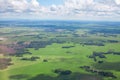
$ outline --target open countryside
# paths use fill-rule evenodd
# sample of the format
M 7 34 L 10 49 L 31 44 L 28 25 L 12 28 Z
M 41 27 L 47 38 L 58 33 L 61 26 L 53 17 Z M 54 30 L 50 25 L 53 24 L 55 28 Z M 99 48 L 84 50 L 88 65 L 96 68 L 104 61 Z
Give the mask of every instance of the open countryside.
M 118 22 L 114 22 L 92 21 L 27 21 L 23 20 L 11 21 L 7 20 L 9 21 L 0 21 L 0 80 L 120 80 L 120 23 Z

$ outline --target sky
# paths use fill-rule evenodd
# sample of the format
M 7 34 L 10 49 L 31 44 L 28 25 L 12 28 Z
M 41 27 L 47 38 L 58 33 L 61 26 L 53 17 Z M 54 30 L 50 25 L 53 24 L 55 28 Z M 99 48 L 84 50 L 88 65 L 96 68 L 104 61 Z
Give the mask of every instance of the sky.
M 101 20 L 120 21 L 120 0 L 0 0 L 0 19 L 31 19 L 48 20 Z

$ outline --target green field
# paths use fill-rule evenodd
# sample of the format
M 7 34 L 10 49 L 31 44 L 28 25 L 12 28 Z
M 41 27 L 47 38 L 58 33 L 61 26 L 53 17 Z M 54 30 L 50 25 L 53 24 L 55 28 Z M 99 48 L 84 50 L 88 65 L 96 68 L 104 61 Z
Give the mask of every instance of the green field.
M 97 31 L 103 27 L 92 27 L 91 26 L 96 26 L 94 25 L 87 24 L 81 25 L 86 27 L 80 27 L 80 24 L 77 25 L 78 27 L 75 25 L 69 29 L 65 26 L 64 28 L 60 27 L 56 28 L 52 27 L 48 28 L 44 27 L 36 27 L 38 28 L 30 27 L 13 27 L 4 27 L 0 27 L 0 39 L 1 37 L 0 44 L 0 75 L 0 80 L 120 80 L 120 35 L 119 33 L 115 33 L 109 32 L 109 30 L 117 28 L 111 27 L 105 28 L 106 32 L 101 32 Z M 11 59 L 10 62 L 13 65 L 10 65 L 6 62 L 2 61 L 2 59 L 9 59 L 7 58 Z M 91 33 L 92 30 L 94 32 L 94 28 L 97 29 L 95 33 Z M 57 72 L 56 74 L 55 70 L 59 70 L 58 74 Z M 86 69 L 87 68 L 85 66 L 91 67 Z M 90 29 L 89 30 L 89 26 L 92 28 Z M 117 29 L 120 30 L 120 27 Z M 92 58 L 89 57 L 92 56 Z M 3 67 L 5 66 L 6 68 Z

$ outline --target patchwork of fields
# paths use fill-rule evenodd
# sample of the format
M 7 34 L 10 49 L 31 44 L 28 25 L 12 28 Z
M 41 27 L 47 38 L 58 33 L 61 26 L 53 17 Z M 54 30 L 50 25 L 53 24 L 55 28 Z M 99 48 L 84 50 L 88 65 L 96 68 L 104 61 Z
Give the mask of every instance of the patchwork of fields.
M 120 23 L 116 22 L 90 22 L 58 21 L 35 21 L 37 22 L 27 21 L 22 22 L 20 21 L 11 21 L 13 22 L 5 21 L 0 21 L 0 80 L 120 80 Z

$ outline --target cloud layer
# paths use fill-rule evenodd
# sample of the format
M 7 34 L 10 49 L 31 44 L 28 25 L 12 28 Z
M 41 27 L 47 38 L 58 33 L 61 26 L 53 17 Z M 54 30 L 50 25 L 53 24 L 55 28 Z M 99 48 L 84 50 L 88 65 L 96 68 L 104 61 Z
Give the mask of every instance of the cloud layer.
M 54 3 L 49 6 L 44 6 L 41 4 L 36 0 L 0 0 L 0 17 L 3 17 L 7 15 L 8 16 L 12 16 L 12 17 L 16 15 L 25 16 L 25 15 L 30 16 L 36 16 L 34 15 L 41 17 L 47 16 L 48 17 L 52 16 L 53 17 L 72 17 L 70 18 L 74 17 L 79 18 L 84 17 L 85 19 L 85 16 L 89 16 L 94 17 L 94 16 L 99 17 L 119 17 L 120 19 L 120 0 L 65 0 L 64 3 L 65 4 L 58 5 L 54 4 Z

